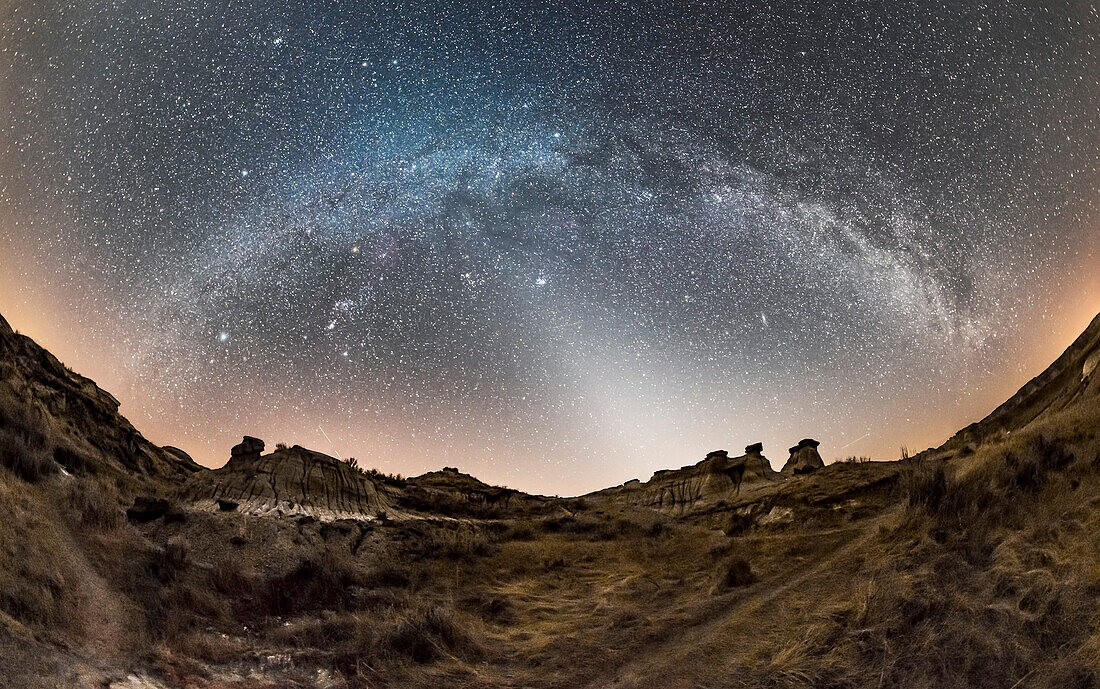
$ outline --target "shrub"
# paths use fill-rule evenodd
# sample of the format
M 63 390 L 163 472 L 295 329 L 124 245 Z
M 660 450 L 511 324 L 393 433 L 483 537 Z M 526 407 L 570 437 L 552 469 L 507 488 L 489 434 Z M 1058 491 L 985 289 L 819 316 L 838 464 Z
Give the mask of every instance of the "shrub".
M 469 657 L 474 649 L 470 636 L 464 626 L 459 623 L 452 609 L 436 604 L 421 604 L 416 606 L 400 619 L 384 638 L 382 650 L 390 654 L 406 656 L 418 663 L 428 663 L 436 660 L 446 653 L 459 654 Z
M 82 475 L 88 473 L 94 473 L 94 466 L 90 463 L 85 455 L 67 445 L 61 445 L 54 448 L 53 453 L 53 458 L 55 462 L 73 474 Z
M 659 521 L 654 521 L 644 528 L 643 533 L 647 538 L 656 538 L 665 533 L 666 528 L 663 522 Z
M 479 614 L 481 618 L 494 623 L 507 625 L 515 622 L 515 616 L 512 604 L 508 599 L 494 596 L 474 596 L 470 601 L 471 607 Z
M 362 585 L 374 588 L 403 588 L 409 586 L 411 582 L 411 575 L 407 569 L 392 563 L 386 563 L 369 570 L 362 578 Z
M 1026 450 L 1024 454 L 1010 453 L 1006 455 L 1000 481 L 1003 486 L 1010 490 L 1022 492 L 1036 492 L 1046 483 L 1051 473 L 1065 469 L 1074 459 L 1074 455 L 1066 450 L 1063 445 L 1040 436 L 1035 439 Z
M 901 481 L 902 489 L 906 496 L 908 505 L 911 509 L 921 508 L 931 512 L 938 512 L 943 505 L 948 493 L 948 482 L 945 467 L 941 461 L 931 465 L 923 464 L 907 467 L 902 476 Z
M 66 616 L 66 611 L 71 605 L 65 601 L 66 596 L 63 583 L 59 576 L 35 579 L 21 578 L 0 590 L 0 609 L 15 619 L 27 624 L 55 625 L 61 622 Z
M 150 574 L 163 583 L 173 582 L 189 567 L 191 562 L 188 547 L 182 540 L 172 539 L 162 548 L 154 549 L 147 564 Z
M 381 482 L 390 485 L 401 486 L 405 485 L 406 481 L 400 474 L 384 473 L 375 468 L 365 469 L 360 467 L 359 470 L 362 474 L 375 481 Z
M 426 543 L 426 554 L 440 556 L 452 560 L 469 561 L 479 557 L 485 557 L 495 552 L 496 546 L 488 537 L 480 533 L 461 533 L 445 532 L 432 535 Z
M 331 550 L 326 550 L 316 557 L 303 559 L 290 572 L 270 579 L 265 585 L 262 596 L 265 615 L 286 615 L 309 610 L 347 608 L 350 604 L 354 587 L 361 587 L 367 582 L 344 557 Z
M 733 537 L 742 535 L 751 529 L 755 524 L 755 520 L 750 513 L 735 512 L 730 515 L 724 531 L 727 536 Z
M 23 406 L 10 399 L 5 399 L 0 405 L 0 464 L 20 478 L 29 482 L 36 482 L 55 472 L 57 467 L 49 453 L 48 440 L 41 423 Z
M 455 517 L 490 518 L 499 517 L 500 511 L 498 506 L 475 501 L 449 492 L 433 490 L 431 491 L 415 488 L 405 493 L 400 499 L 402 506 L 416 511 L 449 517 Z M 367 472 L 368 476 L 377 478 L 371 471 Z
M 453 656 L 463 660 L 474 660 L 483 654 L 484 648 L 477 640 L 468 623 L 451 607 L 443 604 L 417 600 L 407 608 L 393 608 L 381 617 L 374 614 L 322 612 L 318 617 L 276 628 L 273 633 L 277 641 L 289 642 L 299 647 L 323 648 L 339 671 L 350 676 L 358 676 L 367 668 L 378 665 L 378 661 L 430 663 L 447 656 Z
M 42 429 L 42 421 L 35 418 L 26 405 L 6 397 L 0 404 L 0 431 L 7 437 L 20 439 L 24 444 L 33 448 L 45 448 L 47 444 L 47 438 L 45 433 Z
M 951 479 L 943 462 L 910 466 L 902 475 L 901 486 L 906 495 L 909 508 L 927 513 L 943 519 L 972 523 L 980 516 L 981 523 L 988 524 L 1004 518 L 1018 506 L 1018 498 L 1036 493 L 1049 481 L 1051 475 L 1068 467 L 1076 458 L 1059 443 L 1036 437 L 1019 448 L 1009 450 L 963 478 Z
M 541 526 L 544 531 L 550 533 L 561 533 L 583 535 L 587 536 L 590 540 L 609 540 L 621 534 L 622 525 L 613 525 L 608 522 L 585 518 L 579 518 L 572 516 L 551 517 L 541 520 Z
M 213 590 L 226 595 L 239 596 L 250 592 L 254 585 L 252 578 L 245 571 L 238 558 L 230 556 L 223 556 L 214 561 L 207 575 L 208 582 Z
M 535 534 L 534 530 L 530 524 L 523 523 L 514 525 L 507 532 L 511 540 L 524 541 L 529 541 L 535 539 Z
M 751 584 L 756 581 L 756 577 L 752 570 L 749 562 L 742 557 L 734 555 L 728 558 L 720 567 L 716 591 L 721 592 Z

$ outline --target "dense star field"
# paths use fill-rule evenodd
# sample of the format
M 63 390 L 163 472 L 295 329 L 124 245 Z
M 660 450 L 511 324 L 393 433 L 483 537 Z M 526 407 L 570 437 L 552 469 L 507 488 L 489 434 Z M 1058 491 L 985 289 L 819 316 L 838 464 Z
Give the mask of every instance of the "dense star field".
M 1100 309 L 1100 161 L 1100 12 L 1088 4 L 850 3 L 732 7 L 740 3 L 415 3 L 129 2 L 0 5 L 0 312 L 120 398 L 124 412 L 154 441 L 178 445 L 216 467 L 243 433 L 300 444 L 407 475 L 451 463 L 491 481 L 550 494 L 586 491 L 701 459 L 708 450 L 762 440 L 776 467 L 799 437 L 819 437 L 827 461 L 852 454 L 896 459 L 900 443 L 921 449 L 980 416 L 1045 365 Z

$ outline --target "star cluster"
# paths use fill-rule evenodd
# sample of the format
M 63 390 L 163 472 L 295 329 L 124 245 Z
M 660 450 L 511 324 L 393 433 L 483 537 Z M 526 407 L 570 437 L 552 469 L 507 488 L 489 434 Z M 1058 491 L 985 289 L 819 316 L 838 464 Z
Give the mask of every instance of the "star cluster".
M 216 467 L 242 433 L 313 446 L 407 475 L 453 463 L 491 480 L 535 491 L 578 493 L 696 460 L 709 450 L 763 440 L 777 464 L 788 444 L 812 434 L 831 458 L 857 453 L 892 459 L 899 444 L 928 445 L 980 415 L 1065 342 L 1052 337 L 1100 309 L 1095 290 L 1100 92 L 1100 15 L 1094 5 L 971 3 L 426 3 L 88 2 L 45 7 L 17 4 L 0 11 L 0 270 L 0 308 L 73 364 L 117 392 L 138 427 Z

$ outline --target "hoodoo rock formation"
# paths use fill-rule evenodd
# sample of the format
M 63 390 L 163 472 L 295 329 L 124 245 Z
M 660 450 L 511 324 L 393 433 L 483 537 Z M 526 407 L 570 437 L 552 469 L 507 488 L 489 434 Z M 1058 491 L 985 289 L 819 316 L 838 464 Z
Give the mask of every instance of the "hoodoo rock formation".
M 380 512 L 391 510 L 393 500 L 383 482 L 379 481 L 335 458 L 297 446 L 279 449 L 268 455 L 262 454 L 265 445 L 262 440 L 246 436 L 241 443 L 232 448 L 230 461 L 222 468 L 196 475 L 184 488 L 183 493 L 189 499 L 213 509 L 225 509 L 224 504 L 235 503 L 240 511 L 255 514 L 303 514 L 322 519 L 373 516 Z
M 798 445 L 789 449 L 790 456 L 780 473 L 786 475 L 793 475 L 810 473 L 824 467 L 824 463 L 817 449 L 821 443 L 815 440 L 807 438 L 800 441 Z
M 238 461 L 254 461 L 259 459 L 265 449 L 265 445 L 264 441 L 254 437 L 248 436 L 244 436 L 242 442 L 236 445 L 231 448 L 231 462 Z
M 780 478 L 763 454 L 763 444 L 758 443 L 747 446 L 744 455 L 731 458 L 726 450 L 711 451 L 700 463 L 675 470 L 659 471 L 646 483 L 624 488 L 623 498 L 637 500 L 642 504 L 662 511 L 678 513 L 704 506 L 715 504 L 748 488 L 772 482 Z
M 118 413 L 118 401 L 0 321 L 0 674 L 12 689 L 66 686 L 181 688 L 195 686 L 355 686 L 367 667 L 372 686 L 436 687 L 475 677 L 478 686 L 613 686 L 644 689 L 657 677 L 668 686 L 720 686 L 734 669 L 745 687 L 775 686 L 777 676 L 856 687 L 943 685 L 945 662 L 965 668 L 950 686 L 1095 686 L 1097 634 L 1087 622 L 1100 618 L 1095 588 L 1095 526 L 1100 520 L 1100 316 L 1066 354 L 992 414 L 929 455 L 933 460 L 822 464 L 815 439 L 798 442 L 781 474 L 774 471 L 756 442 L 737 458 L 719 449 L 694 464 L 575 498 L 534 496 L 484 482 L 453 467 L 404 479 L 295 446 L 266 454 L 264 441 L 246 436 L 220 470 L 200 468 L 179 448 L 153 446 Z M 978 504 L 963 520 L 943 506 Z M 910 609 L 928 618 L 914 628 Z M 974 610 L 996 612 L 973 621 Z M 981 557 L 971 557 L 976 533 Z
M 749 480 L 775 480 L 779 478 L 779 473 L 774 470 L 769 461 L 763 456 L 763 443 L 756 443 L 745 447 L 745 456 L 732 460 L 733 464 L 742 463 L 745 467 L 745 477 Z

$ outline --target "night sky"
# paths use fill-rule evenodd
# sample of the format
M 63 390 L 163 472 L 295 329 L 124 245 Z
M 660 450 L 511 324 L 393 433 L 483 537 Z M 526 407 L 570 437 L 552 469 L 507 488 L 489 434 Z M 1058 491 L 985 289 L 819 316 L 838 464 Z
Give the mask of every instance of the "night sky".
M 1100 309 L 1100 9 L 1089 3 L 789 3 L 733 8 L 741 3 L 410 3 L 114 2 L 0 3 L 0 309 L 12 323 L 120 398 L 123 412 L 154 442 L 181 446 L 206 465 L 219 466 L 244 433 L 306 446 L 407 475 L 452 464 L 489 481 L 543 493 L 579 493 L 697 461 L 710 450 L 761 441 L 777 469 L 800 437 L 817 437 L 827 460 L 865 454 L 893 460 L 902 444 L 921 450 L 985 414 L 1055 357 Z

